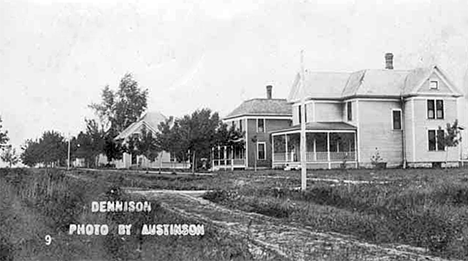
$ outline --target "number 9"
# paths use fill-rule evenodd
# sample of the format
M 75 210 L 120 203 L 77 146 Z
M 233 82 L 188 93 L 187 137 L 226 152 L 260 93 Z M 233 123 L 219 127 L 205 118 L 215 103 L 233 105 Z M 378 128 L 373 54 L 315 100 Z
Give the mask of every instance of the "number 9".
M 46 235 L 45 237 L 46 243 L 46 245 L 50 245 L 52 240 L 51 236 L 50 235 Z

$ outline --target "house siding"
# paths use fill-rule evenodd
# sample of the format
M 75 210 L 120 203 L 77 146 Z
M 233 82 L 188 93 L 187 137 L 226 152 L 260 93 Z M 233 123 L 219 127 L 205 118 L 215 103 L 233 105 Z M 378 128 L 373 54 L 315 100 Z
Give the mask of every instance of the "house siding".
M 257 152 L 257 144 L 252 141 L 252 138 L 256 135 L 258 143 L 263 142 L 265 143 L 265 160 L 257 160 L 257 167 L 262 168 L 270 168 L 272 161 L 272 152 L 271 141 L 269 132 L 286 128 L 291 126 L 291 119 L 265 119 L 265 132 L 257 132 L 257 119 L 248 119 L 247 132 L 248 130 L 248 139 L 246 144 L 248 153 L 248 168 L 254 168 Z
M 331 103 L 323 102 L 317 102 L 315 105 L 315 117 L 317 122 L 333 122 L 342 121 L 343 117 L 343 110 L 342 108 L 343 106 L 341 102 L 329 102 Z
M 383 161 L 387 162 L 387 166 L 394 167 L 402 165 L 403 160 L 402 131 L 400 130 L 393 130 L 392 121 L 392 109 L 397 109 L 401 108 L 400 103 L 396 101 L 367 101 L 363 99 L 359 101 L 359 105 L 359 115 L 353 115 L 353 117 L 357 116 L 359 120 L 358 126 L 359 130 L 359 136 L 360 140 L 358 149 L 360 153 L 359 165 L 365 167 L 371 165 L 371 159 L 373 155 L 375 155 L 377 149 Z
M 414 139 L 415 148 L 412 150 L 416 153 L 410 158 L 411 162 L 418 163 L 437 162 L 441 162 L 445 161 L 446 153 L 445 151 L 429 151 L 428 144 L 428 130 L 436 130 L 440 127 L 445 130 L 447 123 L 453 123 L 457 117 L 457 101 L 454 99 L 450 99 L 439 97 L 435 98 L 431 97 L 432 98 L 423 98 L 413 99 L 411 103 L 414 103 L 414 120 L 414 129 L 415 135 L 409 135 L 410 139 Z M 440 99 L 444 100 L 444 119 L 427 119 L 427 99 Z M 449 148 L 447 161 L 457 161 L 459 158 L 459 149 L 457 148 Z M 409 141 L 413 144 L 413 140 Z

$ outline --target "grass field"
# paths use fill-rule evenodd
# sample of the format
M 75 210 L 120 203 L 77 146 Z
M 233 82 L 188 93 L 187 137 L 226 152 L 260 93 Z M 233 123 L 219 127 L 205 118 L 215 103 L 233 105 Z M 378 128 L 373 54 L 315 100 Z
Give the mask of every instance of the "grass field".
M 143 174 L 133 175 L 118 173 L 80 173 L 86 176 L 97 175 L 123 186 L 134 186 L 159 189 L 205 189 L 214 190 L 203 197 L 228 207 L 268 215 L 282 219 L 287 223 L 296 222 L 324 232 L 336 232 L 351 235 L 368 242 L 383 244 L 405 244 L 426 249 L 429 253 L 439 256 L 468 260 L 468 169 L 463 169 L 389 169 L 380 171 L 370 170 L 350 170 L 308 171 L 308 188 L 306 192 L 301 192 L 296 189 L 300 186 L 300 172 L 270 171 L 250 172 L 252 171 L 219 172 L 212 176 L 170 175 L 147 175 Z
M 95 180 L 86 181 L 68 177 L 60 170 L 48 170 L 0 169 L 0 260 L 247 260 L 251 259 L 247 243 L 241 238 L 228 237 L 209 224 L 205 224 L 205 234 L 201 236 L 139 236 L 135 233 L 129 236 L 118 236 L 115 230 L 104 236 L 68 235 L 69 224 L 107 224 L 111 229 L 118 224 L 131 224 L 135 227 L 141 227 L 141 224 L 198 224 L 197 221 L 185 219 L 160 207 L 159 202 L 152 202 L 153 210 L 149 213 L 142 212 L 90 213 L 90 202 L 98 200 L 129 200 L 129 196 L 111 182 Z M 46 245 L 46 235 L 50 235 L 52 240 L 50 245 Z M 139 200 L 133 196 L 131 200 Z M 142 251 L 137 250 L 141 246 Z
M 389 245 L 404 244 L 425 249 L 432 255 L 468 260 L 468 169 L 408 169 L 378 170 L 350 170 L 308 171 L 308 190 L 302 193 L 297 189 L 300 185 L 300 173 L 295 171 L 254 171 L 216 172 L 213 176 L 171 175 L 146 174 L 142 172 L 137 174 L 123 171 L 93 171 L 75 170 L 70 173 L 82 179 L 76 179 L 65 176 L 61 171 L 31 170 L 1 170 L 0 181 L 0 219 L 5 220 L 0 228 L 1 254 L 19 259 L 32 254 L 38 258 L 25 260 L 78 260 L 116 260 L 122 257 L 129 259 L 152 260 L 156 258 L 172 260 L 239 260 L 250 259 L 245 241 L 224 235 L 214 228 L 204 229 L 211 234 L 200 238 L 165 238 L 153 237 L 145 239 L 143 255 L 134 251 L 137 247 L 137 238 L 131 236 L 124 242 L 117 237 L 72 237 L 65 234 L 69 223 L 115 222 L 116 217 L 97 215 L 84 208 L 93 199 L 105 197 L 111 188 L 134 187 L 158 189 L 201 190 L 213 190 L 203 196 L 207 199 L 227 207 L 276 217 L 288 224 L 294 223 L 325 232 L 336 232 L 353 236 L 367 242 Z M 161 222 L 190 222 L 161 208 L 153 218 Z M 135 213 L 118 217 L 127 222 L 142 222 L 150 217 L 134 217 Z M 53 244 L 45 246 L 44 237 L 47 233 L 53 236 Z M 152 249 L 155 244 L 158 248 Z

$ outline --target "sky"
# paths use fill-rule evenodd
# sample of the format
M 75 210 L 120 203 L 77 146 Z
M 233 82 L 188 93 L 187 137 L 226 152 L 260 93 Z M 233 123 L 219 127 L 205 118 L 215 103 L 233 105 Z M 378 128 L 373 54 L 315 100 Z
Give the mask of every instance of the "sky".
M 100 101 L 101 90 L 107 85 L 115 90 L 125 73 L 131 72 L 141 87 L 149 90 L 148 110 L 161 112 L 165 115 L 178 117 L 201 108 L 210 108 L 224 116 L 246 99 L 266 96 L 265 85 L 273 85 L 274 98 L 286 98 L 295 76 L 300 67 L 300 52 L 304 49 L 304 67 L 312 71 L 350 71 L 385 68 L 384 53 L 393 52 L 395 69 L 409 69 L 437 64 L 444 70 L 460 90 L 468 93 L 468 3 L 464 0 L 407 0 L 384 1 L 364 0 L 345 1 L 315 0 L 234 0 L 155 0 L 151 1 L 91 0 L 0 0 L 0 116 L 14 146 L 19 147 L 26 139 L 37 138 L 46 130 L 55 130 L 67 135 L 75 135 L 85 127 L 84 119 L 95 117 L 88 104 Z M 460 105 L 462 123 L 468 126 L 467 106 Z

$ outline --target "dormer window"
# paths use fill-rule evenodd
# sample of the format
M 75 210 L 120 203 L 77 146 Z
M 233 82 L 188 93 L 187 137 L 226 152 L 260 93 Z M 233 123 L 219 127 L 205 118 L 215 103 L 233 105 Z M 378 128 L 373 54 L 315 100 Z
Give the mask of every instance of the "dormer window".
M 438 81 L 436 80 L 431 80 L 429 86 L 430 89 L 436 89 L 440 88 L 438 86 Z

